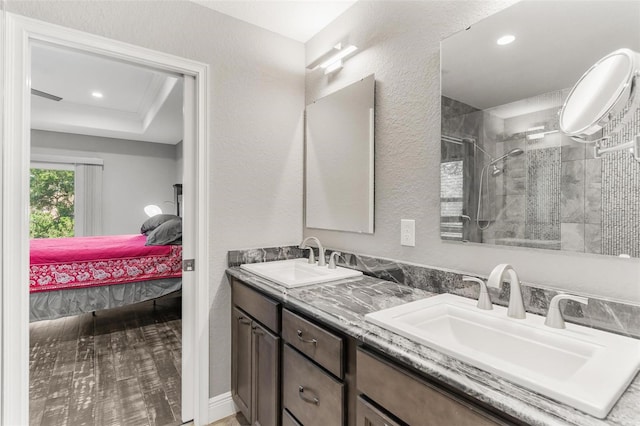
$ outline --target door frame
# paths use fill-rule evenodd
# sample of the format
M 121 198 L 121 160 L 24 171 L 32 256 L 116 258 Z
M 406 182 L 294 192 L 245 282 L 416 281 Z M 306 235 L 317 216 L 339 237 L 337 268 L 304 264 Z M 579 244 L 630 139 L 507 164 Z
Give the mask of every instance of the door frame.
M 29 280 L 29 219 L 28 210 L 30 143 L 30 47 L 32 41 L 43 42 L 96 54 L 178 74 L 185 76 L 184 202 L 185 219 L 183 257 L 197 259 L 197 270 L 183 273 L 182 400 L 182 421 L 194 420 L 195 425 L 206 424 L 208 420 L 209 388 L 209 258 L 208 157 L 209 65 L 6 12 L 0 11 L 4 15 L 0 51 L 4 58 L 0 89 L 4 90 L 0 159 L 2 167 L 0 179 L 2 212 L 1 216 L 0 285 L 0 333 L 1 351 L 0 424 L 28 424 L 29 410 L 29 293 L 27 284 Z

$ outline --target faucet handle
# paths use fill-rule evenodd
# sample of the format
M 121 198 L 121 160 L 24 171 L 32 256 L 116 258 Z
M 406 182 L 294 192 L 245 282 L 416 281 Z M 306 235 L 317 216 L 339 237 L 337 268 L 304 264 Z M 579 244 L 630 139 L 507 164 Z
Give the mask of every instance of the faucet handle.
M 492 310 L 493 306 L 488 291 L 486 283 L 481 279 L 476 277 L 468 276 L 462 276 L 463 281 L 469 281 L 478 283 L 480 285 L 480 289 L 478 301 L 477 306 L 479 309 L 486 310 Z
M 588 298 L 569 294 L 560 293 L 553 297 L 550 303 L 548 312 L 545 321 L 545 325 L 554 328 L 562 329 L 566 327 L 564 319 L 559 307 L 559 302 L 562 300 L 572 300 L 583 304 L 588 306 Z
M 311 264 L 316 264 L 314 251 L 312 247 L 302 245 L 299 247 L 303 250 L 307 249 L 309 250 L 308 263 Z
M 328 269 L 335 269 L 337 268 L 336 261 L 337 257 L 342 256 L 342 253 L 337 251 L 333 251 L 330 256 L 329 265 L 328 264 Z

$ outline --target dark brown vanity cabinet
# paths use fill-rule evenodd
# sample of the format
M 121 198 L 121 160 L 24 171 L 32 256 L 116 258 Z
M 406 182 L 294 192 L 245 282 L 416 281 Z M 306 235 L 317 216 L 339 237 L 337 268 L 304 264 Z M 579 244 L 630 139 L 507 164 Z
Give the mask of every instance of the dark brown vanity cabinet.
M 383 412 L 373 404 L 367 401 L 362 396 L 358 397 L 357 410 L 357 426 L 401 426 L 401 424 L 390 417 L 390 416 Z
M 367 397 L 367 400 L 360 398 L 358 408 L 358 426 L 398 425 L 402 424 L 428 426 L 455 425 L 460 426 L 489 426 L 514 424 L 500 418 L 479 406 L 463 399 L 453 393 L 399 367 L 366 350 L 359 348 L 357 352 L 357 376 L 358 390 Z M 375 401 L 372 405 L 368 400 Z M 376 405 L 383 408 L 378 409 Z
M 350 378 L 345 368 L 345 348 L 348 340 L 306 319 L 287 309 L 283 309 L 282 320 L 282 336 L 285 343 L 283 351 L 283 407 L 296 418 L 299 423 L 305 426 L 325 426 L 330 425 L 341 426 L 347 424 L 347 384 Z
M 269 426 L 280 426 L 280 351 L 281 345 L 279 336 L 280 314 L 280 304 L 254 291 L 234 280 L 232 298 L 233 302 L 232 321 L 232 396 L 242 413 L 252 425 Z
M 252 425 L 267 426 L 438 426 L 445 425 L 468 426 L 512 425 L 523 424 L 488 406 L 368 348 L 358 346 L 355 339 L 285 307 L 280 303 L 232 278 L 232 393 L 234 401 Z

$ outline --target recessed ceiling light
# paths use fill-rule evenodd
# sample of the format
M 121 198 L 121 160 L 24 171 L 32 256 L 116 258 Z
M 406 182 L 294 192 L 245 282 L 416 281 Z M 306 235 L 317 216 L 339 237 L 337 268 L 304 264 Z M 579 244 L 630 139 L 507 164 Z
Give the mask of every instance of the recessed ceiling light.
M 508 34 L 509 35 L 505 35 L 499 38 L 496 42 L 499 45 L 506 45 L 511 43 L 515 40 L 515 36 Z
M 95 98 L 99 98 L 97 99 L 103 98 L 103 93 L 96 91 L 92 92 L 91 95 Z

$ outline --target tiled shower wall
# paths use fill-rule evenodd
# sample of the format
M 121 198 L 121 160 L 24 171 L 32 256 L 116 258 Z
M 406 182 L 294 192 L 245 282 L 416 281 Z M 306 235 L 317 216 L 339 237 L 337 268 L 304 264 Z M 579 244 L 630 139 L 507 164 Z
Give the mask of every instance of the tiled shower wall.
M 578 143 L 558 131 L 557 107 L 503 120 L 443 97 L 443 111 L 449 114 L 443 122 L 443 133 L 475 135 L 484 148 L 497 158 L 515 148 L 523 149 L 526 153 L 496 165 L 504 171 L 499 176 L 487 176 L 490 188 L 490 198 L 483 194 L 483 214 L 479 219 L 494 221 L 486 231 L 474 230 L 480 234 L 477 239 L 467 238 L 471 241 L 612 255 L 628 254 L 633 257 L 640 257 L 640 165 L 628 151 L 609 153 L 595 159 L 593 145 Z M 640 133 L 640 108 L 633 121 L 619 134 L 613 135 L 608 144 L 615 145 L 628 141 L 635 135 Z M 465 187 L 465 193 L 469 190 L 477 191 L 482 166 L 491 159 L 480 157 L 472 169 L 474 176 L 465 175 L 465 180 L 474 181 L 471 187 Z M 526 129 L 543 125 L 547 133 L 543 139 L 529 140 Z M 474 220 L 477 206 L 476 199 L 466 199 L 467 212 Z M 559 99 L 565 97 L 567 90 L 552 93 Z M 486 129 L 490 127 L 503 130 L 489 135 Z M 475 221 L 471 220 L 464 228 L 475 228 Z M 499 120 L 501 125 L 487 124 Z
M 610 255 L 628 254 L 633 257 L 640 257 L 640 162 L 636 161 L 628 151 L 625 150 L 602 155 L 602 253 Z M 635 136 L 640 134 L 640 108 L 638 108 L 633 119 L 617 134 L 612 135 L 611 140 L 602 146 L 611 146 L 630 141 Z M 617 124 L 617 119 L 604 130 L 608 131 Z
M 526 153 L 527 168 L 527 176 L 525 238 L 529 240 L 554 242 L 554 247 L 548 248 L 557 248 L 557 241 L 560 241 L 560 197 L 558 197 L 560 185 L 561 155 L 561 150 L 556 147 L 537 149 L 528 149 Z

